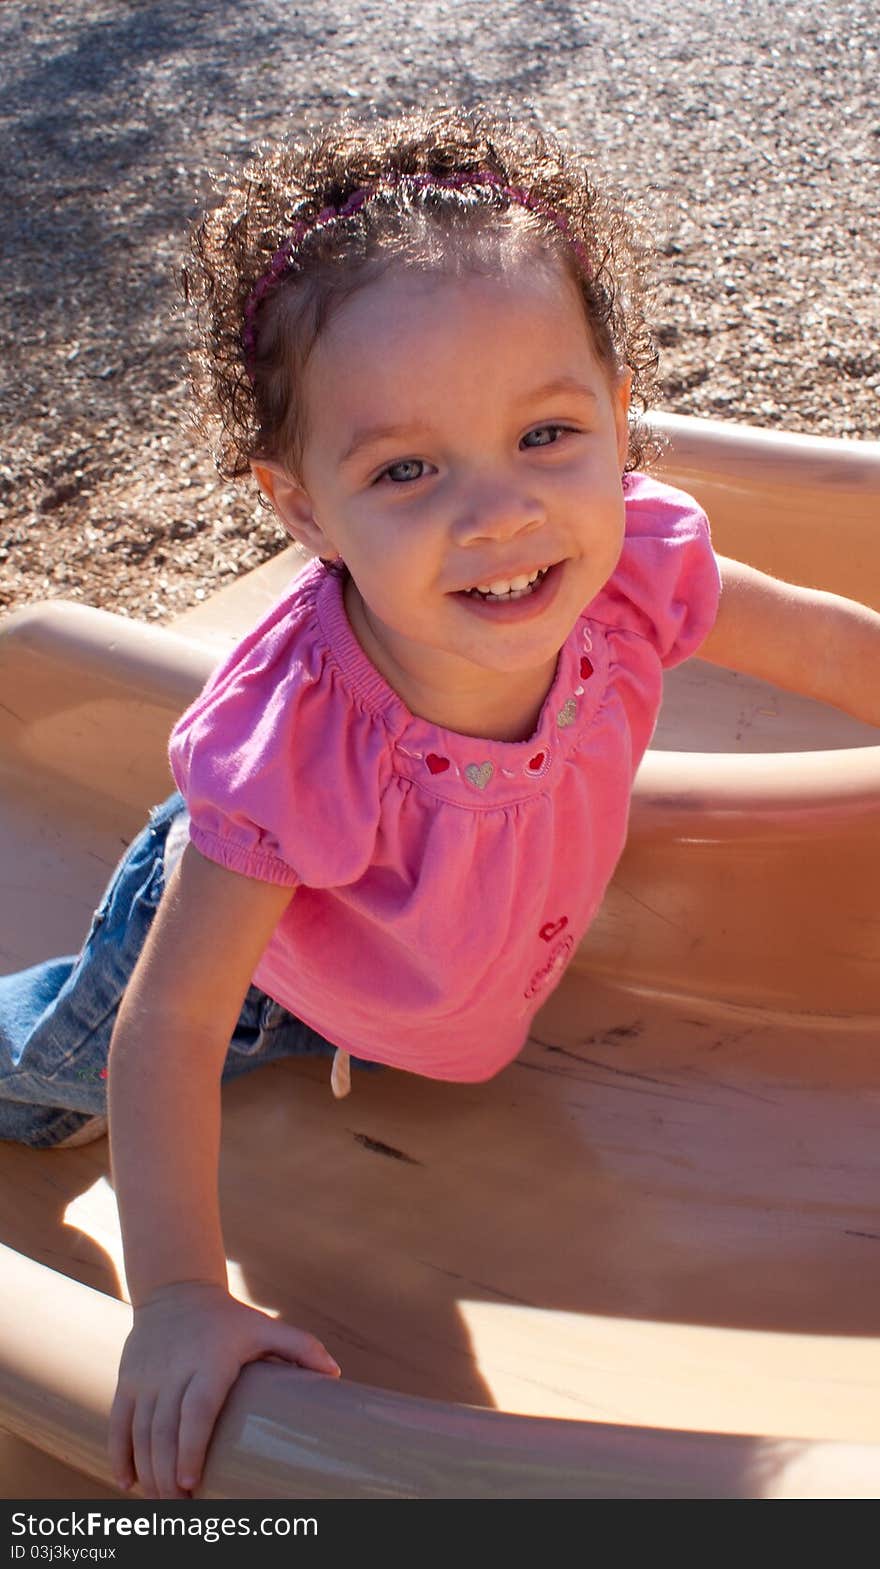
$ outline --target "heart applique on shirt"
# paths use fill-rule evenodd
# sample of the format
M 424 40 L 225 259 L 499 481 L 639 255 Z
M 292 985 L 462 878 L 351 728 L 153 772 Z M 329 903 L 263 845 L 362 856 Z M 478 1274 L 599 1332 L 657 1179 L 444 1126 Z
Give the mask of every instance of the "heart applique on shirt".
M 587 679 L 593 674 L 594 668 L 589 658 L 583 655 L 580 660 L 580 674 L 582 679 Z
M 538 779 L 544 777 L 550 769 L 550 750 L 545 746 L 526 760 L 523 765 L 523 772 L 529 779 Z
M 494 768 L 492 762 L 486 761 L 479 765 L 473 763 L 466 766 L 464 771 L 466 779 L 477 788 L 481 790 L 485 789 L 494 774 Z
M 430 772 L 434 775 L 447 771 L 450 765 L 449 759 L 430 752 L 426 757 L 425 760 Z

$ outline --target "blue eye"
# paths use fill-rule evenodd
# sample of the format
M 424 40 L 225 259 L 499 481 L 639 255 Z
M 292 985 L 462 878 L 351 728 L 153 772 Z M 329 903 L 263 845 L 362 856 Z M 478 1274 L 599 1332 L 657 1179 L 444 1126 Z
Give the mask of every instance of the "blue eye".
M 549 424 L 544 426 L 534 428 L 523 439 L 523 445 L 535 447 L 553 445 L 558 439 L 559 435 L 567 432 L 568 428 L 558 424 Z M 529 438 L 539 438 L 534 440 Z
M 421 478 L 426 467 L 422 460 L 409 459 L 398 462 L 385 469 L 378 479 L 388 479 L 395 483 L 409 483 Z

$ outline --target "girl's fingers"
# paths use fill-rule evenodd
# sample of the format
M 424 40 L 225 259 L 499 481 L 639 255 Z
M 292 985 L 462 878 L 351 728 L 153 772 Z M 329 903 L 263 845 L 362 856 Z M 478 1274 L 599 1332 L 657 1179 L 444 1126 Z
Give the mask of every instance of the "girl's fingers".
M 196 1374 L 187 1385 L 180 1407 L 178 1438 L 176 1482 L 181 1489 L 190 1491 L 200 1484 L 206 1453 L 218 1415 L 239 1372 L 237 1367 L 231 1379 L 225 1381 Z
M 156 1488 L 152 1465 L 152 1421 L 156 1402 L 155 1397 L 144 1397 L 136 1404 L 132 1424 L 132 1441 L 136 1474 L 142 1490 L 147 1497 L 156 1497 Z
M 321 1343 L 314 1336 L 277 1321 L 268 1320 L 264 1350 L 277 1354 L 306 1368 L 336 1377 L 340 1376 L 341 1371 L 335 1360 Z
M 237 1305 L 235 1313 L 218 1322 L 224 1334 L 201 1339 L 200 1356 L 205 1372 L 173 1372 L 167 1361 L 158 1379 L 148 1381 L 142 1368 L 137 1368 L 144 1394 L 117 1391 L 110 1417 L 109 1447 L 114 1476 L 122 1489 L 138 1480 L 146 1497 L 176 1498 L 194 1489 L 201 1479 L 206 1453 L 219 1412 L 243 1364 L 268 1356 L 337 1378 L 341 1369 L 317 1338 L 260 1312 Z
M 163 1499 L 176 1498 L 183 1496 L 177 1482 L 177 1462 L 181 1406 L 188 1384 L 171 1384 L 161 1390 L 154 1408 L 151 1432 L 152 1471 L 159 1497 Z
M 220 1411 L 240 1371 L 238 1366 L 228 1379 L 208 1378 L 196 1374 L 186 1388 L 180 1408 L 177 1466 L 177 1486 L 187 1491 L 197 1487 L 201 1479 L 207 1450 Z M 316 1337 L 265 1317 L 254 1356 L 271 1354 L 316 1371 L 338 1377 L 341 1369 Z
M 123 1490 L 130 1488 L 135 1479 L 132 1442 L 132 1420 L 135 1407 L 134 1398 L 117 1388 L 109 1419 L 108 1448 L 111 1469 L 116 1485 Z

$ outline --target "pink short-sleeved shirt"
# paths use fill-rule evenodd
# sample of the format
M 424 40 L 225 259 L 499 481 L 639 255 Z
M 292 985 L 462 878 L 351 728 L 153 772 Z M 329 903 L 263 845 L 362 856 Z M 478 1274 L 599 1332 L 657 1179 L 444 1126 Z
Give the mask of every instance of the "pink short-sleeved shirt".
M 411 714 L 363 652 L 346 618 L 341 581 L 314 562 L 225 660 L 172 732 L 171 769 L 190 810 L 190 836 L 201 853 L 236 872 L 297 889 L 258 965 L 253 982 L 336 1045 L 354 1055 L 439 1079 L 484 1081 L 510 1062 L 524 1043 L 532 1017 L 558 980 L 596 912 L 624 845 L 633 777 L 654 730 L 661 698 L 662 672 L 695 652 L 716 619 L 720 582 L 705 516 L 691 497 L 638 473 L 625 480 L 626 537 L 615 574 L 579 618 L 564 646 L 533 737 L 524 742 L 483 741 L 445 730 Z

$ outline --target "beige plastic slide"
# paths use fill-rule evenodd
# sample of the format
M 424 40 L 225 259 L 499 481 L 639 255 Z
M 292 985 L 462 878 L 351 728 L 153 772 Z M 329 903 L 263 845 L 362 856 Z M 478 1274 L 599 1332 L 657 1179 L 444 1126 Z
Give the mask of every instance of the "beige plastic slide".
M 598 920 L 518 1060 L 488 1085 L 442 1085 L 395 1072 L 356 1075 L 349 1099 L 332 1099 L 325 1061 L 274 1064 L 225 1088 L 221 1189 L 231 1280 L 238 1295 L 320 1335 L 344 1367 L 340 1383 L 267 1362 L 247 1368 L 228 1401 L 207 1464 L 203 1496 L 243 1498 L 430 1497 L 880 1497 L 880 733 L 835 711 L 693 660 L 670 677 L 658 732 L 638 777 L 629 843 Z M 226 646 L 282 588 L 299 561 L 288 551 L 163 630 L 60 600 L 17 612 L 0 628 L 0 966 L 7 971 L 78 947 L 95 901 L 122 848 L 170 786 L 164 752 L 168 729 Z M 113 1497 L 104 1442 L 120 1349 L 130 1323 L 107 1141 L 60 1153 L 0 1145 L 0 1472 L 6 1497 Z M 708 507 L 717 549 L 794 580 L 880 604 L 880 445 L 809 439 L 663 416 L 671 441 L 665 472 Z

